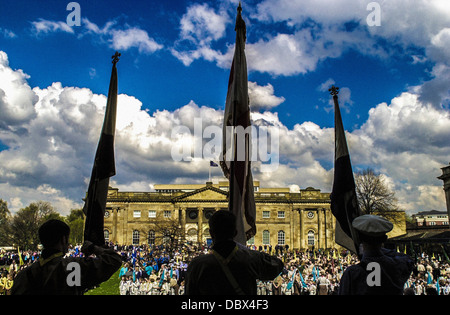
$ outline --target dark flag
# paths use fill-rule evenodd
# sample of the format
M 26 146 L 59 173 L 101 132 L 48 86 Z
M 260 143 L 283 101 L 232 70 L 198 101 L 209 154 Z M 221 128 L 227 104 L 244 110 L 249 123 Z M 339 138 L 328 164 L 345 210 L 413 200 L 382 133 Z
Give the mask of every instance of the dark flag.
M 210 161 L 210 167 L 218 167 L 218 163 L 217 165 L 214 161 Z
M 336 219 L 335 236 L 335 242 L 353 252 L 358 254 L 359 250 L 359 241 L 357 233 L 352 226 L 352 220 L 361 215 L 357 200 L 355 185 L 350 157 L 348 149 L 337 96 L 339 88 L 333 86 L 329 90 L 333 96 L 335 107 L 335 151 L 334 178 L 331 196 L 331 210 Z
M 235 214 L 237 219 L 237 227 L 238 233 L 234 240 L 245 245 L 247 240 L 256 234 L 256 226 L 255 222 L 256 212 L 253 183 L 250 158 L 251 154 L 251 134 L 249 129 L 251 128 L 248 88 L 247 68 L 245 52 L 246 30 L 246 26 L 241 14 L 242 9 L 239 3 L 235 29 L 236 33 L 236 42 L 234 56 L 230 72 L 224 117 L 223 132 L 223 140 L 222 155 L 220 163 L 224 174 L 229 180 L 229 210 Z M 234 129 L 232 133 L 230 129 Z
M 110 177 L 115 175 L 114 141 L 116 121 L 118 82 L 116 64 L 119 59 L 120 55 L 117 51 L 113 57 L 113 64 L 103 125 L 96 153 L 88 190 L 83 211 L 86 216 L 84 235 L 84 241 L 88 240 L 95 244 L 100 246 L 105 244 L 104 233 L 104 216 Z
M 211 182 L 211 167 L 218 167 L 219 165 L 213 161 L 210 161 L 209 170 L 209 180 L 207 181 Z

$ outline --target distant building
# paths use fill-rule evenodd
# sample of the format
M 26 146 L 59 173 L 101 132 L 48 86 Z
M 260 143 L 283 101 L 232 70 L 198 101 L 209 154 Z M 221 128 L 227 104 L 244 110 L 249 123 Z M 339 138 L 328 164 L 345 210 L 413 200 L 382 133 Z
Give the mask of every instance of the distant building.
M 441 168 L 442 172 L 442 175 L 438 177 L 437 178 L 442 180 L 444 185 L 444 190 L 445 194 L 447 211 L 447 215 L 450 216 L 450 165 Z
M 211 242 L 208 223 L 209 218 L 216 210 L 227 209 L 228 203 L 227 195 L 229 186 L 228 180 L 217 183 L 208 182 L 204 184 L 180 184 L 154 185 L 155 191 L 151 192 L 123 192 L 114 187 L 109 189 L 104 223 L 106 239 L 115 243 L 139 245 L 144 244 L 154 244 L 158 245 L 167 241 L 173 231 L 177 229 L 177 237 L 181 242 L 206 243 Z M 305 249 L 310 248 L 323 249 L 340 247 L 334 241 L 336 221 L 330 210 L 330 194 L 311 187 L 292 193 L 288 187 L 272 188 L 260 187 L 259 181 L 254 181 L 256 209 L 256 220 L 257 234 L 246 243 L 257 246 L 284 246 L 288 245 L 290 249 Z M 406 233 L 405 220 L 405 212 L 399 212 L 400 224 L 394 223 L 395 227 L 389 236 L 392 237 Z
M 445 211 L 429 210 L 431 211 L 423 211 L 413 215 L 414 222 L 408 222 L 406 228 L 406 234 L 391 238 L 388 240 L 387 245 L 394 249 L 396 248 L 412 256 L 417 258 L 422 251 L 441 253 L 445 255 L 450 252 L 450 229 L 447 212 Z
M 412 216 L 415 221 L 415 222 L 418 227 L 433 226 L 441 226 L 445 225 L 448 226 L 449 224 L 449 220 L 448 215 L 446 211 L 431 210 L 429 211 L 423 211 L 416 214 Z

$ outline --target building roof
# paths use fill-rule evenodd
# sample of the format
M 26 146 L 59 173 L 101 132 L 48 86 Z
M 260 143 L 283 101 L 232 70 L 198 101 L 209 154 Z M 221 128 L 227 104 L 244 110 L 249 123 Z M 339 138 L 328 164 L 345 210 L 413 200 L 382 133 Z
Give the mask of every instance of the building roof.
M 428 210 L 430 211 L 423 211 L 419 212 L 413 216 L 417 216 L 434 215 L 448 215 L 446 211 L 432 210 Z
M 191 185 L 187 184 L 175 185 L 154 185 L 156 192 L 121 192 L 116 188 L 109 188 L 108 197 L 109 202 L 195 202 L 206 201 L 202 193 L 211 192 L 206 199 L 211 202 L 211 193 L 215 196 L 214 200 L 218 202 L 226 202 L 228 193 L 228 184 L 226 188 L 224 183 L 214 184 L 208 181 L 206 185 L 196 184 Z M 310 187 L 306 188 L 294 193 L 290 192 L 289 188 L 284 187 L 280 188 L 261 188 L 255 192 L 255 202 L 260 203 L 277 203 L 302 204 L 307 203 L 330 204 L 330 193 L 324 193 L 317 189 Z M 259 181 L 253 183 L 259 187 Z
M 394 237 L 389 239 L 388 242 L 403 242 L 426 243 L 450 243 L 450 227 L 419 227 L 412 229 L 407 229 L 407 233 L 405 235 Z
M 167 190 L 178 191 L 183 191 L 187 192 L 205 187 L 205 184 L 155 184 L 153 188 L 157 191 Z M 206 185 L 211 186 L 217 188 L 227 188 L 228 190 L 229 185 L 229 181 L 220 181 L 217 183 L 207 182 Z M 260 186 L 260 182 L 258 181 L 253 181 L 253 184 L 255 188 Z

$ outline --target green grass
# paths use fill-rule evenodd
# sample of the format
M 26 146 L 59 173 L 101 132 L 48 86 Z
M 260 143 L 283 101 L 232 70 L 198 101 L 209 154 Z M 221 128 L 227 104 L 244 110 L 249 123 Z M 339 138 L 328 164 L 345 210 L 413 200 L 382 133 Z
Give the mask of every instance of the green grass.
M 119 295 L 119 286 L 120 282 L 119 275 L 120 269 L 119 269 L 108 280 L 102 283 L 98 287 L 93 289 L 86 292 L 85 295 Z

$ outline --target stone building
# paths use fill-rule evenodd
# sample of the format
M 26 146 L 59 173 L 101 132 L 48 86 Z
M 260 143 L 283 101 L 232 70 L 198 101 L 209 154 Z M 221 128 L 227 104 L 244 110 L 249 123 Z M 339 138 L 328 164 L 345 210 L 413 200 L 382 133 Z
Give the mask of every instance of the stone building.
M 104 224 L 105 228 L 105 238 L 110 241 L 121 244 L 160 244 L 172 237 L 176 229 L 175 237 L 181 241 L 201 242 L 210 243 L 208 219 L 216 210 L 227 209 L 228 203 L 227 197 L 228 181 L 214 183 L 208 182 L 204 185 L 155 185 L 155 192 L 123 192 L 111 187 L 108 192 L 107 207 Z M 334 238 L 335 219 L 330 210 L 330 194 L 310 187 L 296 192 L 291 192 L 289 188 L 266 188 L 260 187 L 259 182 L 255 181 L 256 222 L 257 234 L 247 243 L 258 246 L 271 245 L 289 245 L 290 249 L 323 248 L 337 248 Z M 402 228 L 393 234 L 397 235 L 404 233 Z
M 446 201 L 447 213 L 447 217 L 450 221 L 450 165 L 441 168 L 442 172 L 442 175 L 437 178 L 443 180 L 445 196 Z

